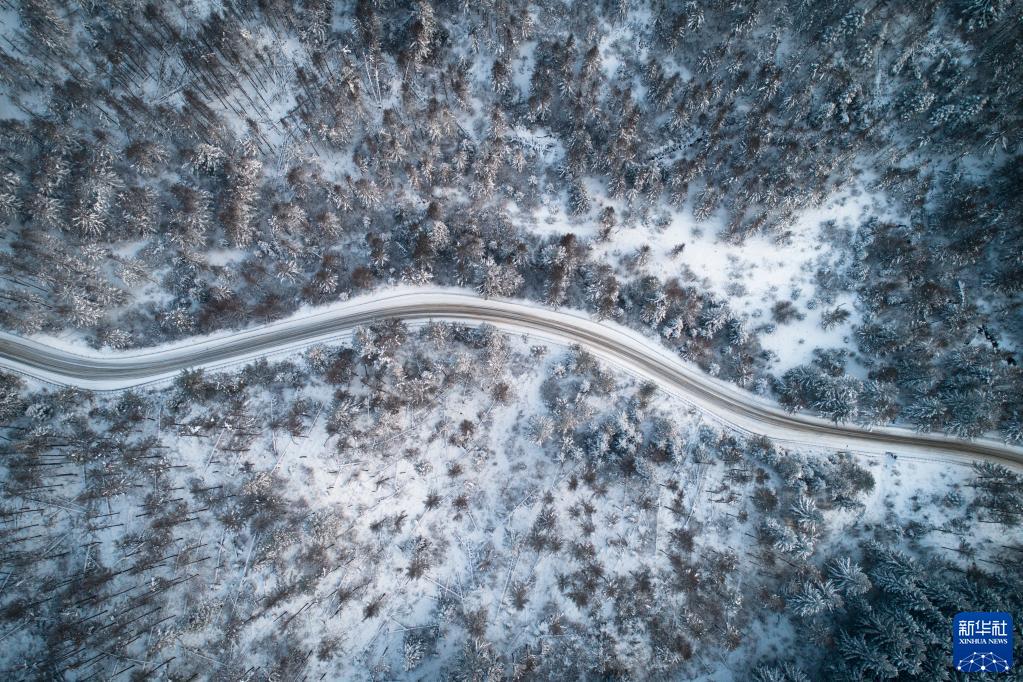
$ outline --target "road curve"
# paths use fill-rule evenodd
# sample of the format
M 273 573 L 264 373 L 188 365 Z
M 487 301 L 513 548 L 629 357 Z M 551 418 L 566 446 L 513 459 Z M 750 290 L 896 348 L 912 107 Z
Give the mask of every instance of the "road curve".
M 53 383 L 103 391 L 117 390 L 167 381 L 186 368 L 220 369 L 235 366 L 257 358 L 293 352 L 317 343 L 349 336 L 356 327 L 391 317 L 416 322 L 429 319 L 492 324 L 507 332 L 520 333 L 558 344 L 579 344 L 602 360 L 633 375 L 653 381 L 664 390 L 726 424 L 749 433 L 761 434 L 787 445 L 839 449 L 875 455 L 887 452 L 965 463 L 980 459 L 1023 467 L 1023 449 L 991 439 L 962 440 L 936 433 L 922 433 L 898 427 L 864 427 L 836 424 L 808 415 L 787 413 L 772 402 L 717 379 L 684 362 L 658 342 L 617 324 L 597 321 L 577 311 L 553 310 L 522 301 L 483 299 L 464 291 L 445 289 L 398 289 L 362 297 L 259 327 L 139 351 L 98 354 L 0 332 L 0 367 Z

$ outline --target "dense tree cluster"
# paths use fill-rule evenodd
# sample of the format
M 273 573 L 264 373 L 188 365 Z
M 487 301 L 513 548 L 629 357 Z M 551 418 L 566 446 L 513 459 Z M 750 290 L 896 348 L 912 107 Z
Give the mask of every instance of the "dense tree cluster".
M 809 409 L 836 422 L 858 422 L 866 424 L 888 423 L 898 417 L 897 389 L 894 384 L 873 379 L 861 380 L 846 374 L 847 353 L 843 350 L 821 351 L 817 349 L 814 354 L 815 358 L 811 364 L 798 366 L 786 372 L 777 383 L 776 390 L 782 405 L 791 410 Z
M 862 558 L 855 562 L 847 556 L 836 556 L 814 577 L 795 588 L 786 605 L 801 620 L 811 640 L 826 647 L 830 655 L 816 668 L 809 667 L 806 658 L 763 664 L 753 677 L 759 682 L 791 682 L 816 679 L 818 674 L 835 681 L 892 679 L 951 680 L 949 626 L 953 616 L 968 604 L 969 608 L 984 612 L 1018 607 L 1023 598 L 1017 586 L 1020 576 L 1018 567 L 989 572 L 974 570 L 966 571 L 927 551 L 920 559 L 888 543 L 868 539 L 859 549 Z
M 846 680 L 883 679 L 951 680 L 949 626 L 954 615 L 966 608 L 991 611 L 1022 606 L 1020 562 L 981 557 L 968 529 L 995 522 L 1005 531 L 1017 528 L 1021 518 L 1018 497 L 1008 490 L 1019 482 L 1016 474 L 996 465 L 976 465 L 969 485 L 982 491 L 966 506 L 957 490 L 950 491 L 941 503 L 955 511 L 953 517 L 939 527 L 915 520 L 900 525 L 891 518 L 863 539 L 812 551 L 826 524 L 820 510 L 831 506 L 817 496 L 822 490 L 838 504 L 857 504 L 857 495 L 874 487 L 871 476 L 840 455 L 823 466 L 824 477 L 808 488 L 788 485 L 779 492 L 794 497 L 785 523 L 769 517 L 765 523 L 770 532 L 761 538 L 789 556 L 806 561 L 790 579 L 784 594 L 786 611 L 793 616 L 803 644 L 759 666 L 752 677 L 759 682 L 799 682 L 812 679 Z M 774 464 L 775 470 L 785 481 L 808 481 L 800 467 L 764 447 L 752 449 L 751 454 Z M 922 541 L 930 532 L 958 539 L 958 546 Z M 1022 550 L 1018 541 L 999 545 L 1010 556 Z M 803 462 L 812 469 L 821 466 L 819 459 Z M 811 654 L 811 647 L 819 647 L 822 655 Z M 822 485 L 838 484 L 834 492 Z
M 1017 160 L 1008 160 L 980 182 L 958 167 L 939 178 L 895 178 L 891 181 L 919 205 L 908 225 L 872 223 L 864 227 L 863 271 L 855 286 L 867 314 L 857 333 L 857 342 L 871 362 L 871 376 L 896 386 L 905 416 L 922 429 L 940 429 L 967 437 L 998 429 L 1009 439 L 1018 441 L 1023 433 L 1023 411 L 1019 398 L 1023 385 L 1023 371 L 1015 353 L 1021 334 L 1021 285 L 1023 237 L 1023 203 L 1019 199 L 1023 177 Z
M 856 292 L 864 318 L 854 333 L 860 361 L 869 370 L 866 382 L 845 375 L 843 368 L 815 362 L 795 369 L 781 378 L 780 397 L 792 409 L 812 408 L 834 419 L 886 421 L 897 417 L 923 430 L 942 430 L 959 437 L 976 437 L 996 430 L 1009 442 L 1023 439 L 1023 409 L 1019 397 L 1023 388 L 1023 372 L 1017 351 L 1021 328 L 1020 252 L 1023 247 L 1023 204 L 1010 198 L 1023 186 L 1018 162 L 1008 161 L 980 184 L 959 170 L 938 178 L 896 175 L 883 181 L 917 207 L 907 225 L 871 220 L 863 224 L 847 248 L 861 257 L 847 260 L 841 268 L 818 271 L 818 281 L 827 296 L 843 290 Z

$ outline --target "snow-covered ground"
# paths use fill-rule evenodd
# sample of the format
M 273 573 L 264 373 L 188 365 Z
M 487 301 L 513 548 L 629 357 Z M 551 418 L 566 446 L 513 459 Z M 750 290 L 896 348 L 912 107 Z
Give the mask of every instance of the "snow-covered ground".
M 624 202 L 608 198 L 599 183 L 588 184 L 595 208 L 583 221 L 568 215 L 562 202 L 551 201 L 522 221 L 525 228 L 542 235 L 573 233 L 592 240 L 593 257 L 614 264 L 624 276 L 642 271 L 664 280 L 677 277 L 683 280 L 693 277 L 707 290 L 712 292 L 745 318 L 752 330 L 772 322 L 771 307 L 778 301 L 792 300 L 804 317 L 757 331 L 763 346 L 778 356 L 772 370 L 778 376 L 791 367 L 811 361 L 813 349 L 838 347 L 854 350 L 850 336 L 853 327 L 861 321 L 853 292 L 839 292 L 832 303 L 826 305 L 816 300 L 816 273 L 819 266 L 833 263 L 844 255 L 841 248 L 822 234 L 822 225 L 829 222 L 854 234 L 865 217 L 887 215 L 892 209 L 886 197 L 851 187 L 834 195 L 821 206 L 799 212 L 783 238 L 758 233 L 738 245 L 718 238 L 726 223 L 722 209 L 703 222 L 695 220 L 689 207 L 652 213 L 651 219 L 638 224 L 619 225 L 605 243 L 596 241 L 599 227 L 593 217 L 604 206 L 612 206 L 620 216 L 626 209 Z M 820 326 L 822 312 L 838 305 L 852 313 L 844 323 L 827 331 Z M 644 265 L 635 266 L 638 251 L 649 246 Z M 849 368 L 852 374 L 864 374 L 854 361 Z

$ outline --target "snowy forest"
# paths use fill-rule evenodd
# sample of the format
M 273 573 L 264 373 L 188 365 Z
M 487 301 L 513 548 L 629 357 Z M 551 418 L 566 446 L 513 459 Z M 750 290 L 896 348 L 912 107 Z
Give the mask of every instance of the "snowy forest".
M 1023 477 L 1003 467 L 790 451 L 716 426 L 651 386 L 613 373 L 580 348 L 556 350 L 482 328 L 433 323 L 414 330 L 394 321 L 358 330 L 350 344 L 315 347 L 293 360 L 257 363 L 228 374 L 185 373 L 168 389 L 104 396 L 73 389 L 31 390 L 15 377 L 3 375 L 5 439 L 0 670 L 7 679 L 267 680 L 316 679 L 753 679 L 761 682 L 884 679 L 949 680 L 948 622 L 961 605 L 1019 611 L 1023 606 Z
M 1023 439 L 1020 369 L 1015 356 L 1023 329 L 1023 199 L 1020 154 L 1023 108 L 1023 7 L 999 0 L 900 2 L 476 2 L 69 2 L 4 0 L 0 49 L 0 214 L 4 223 L 0 325 L 23 334 L 75 330 L 96 347 L 125 348 L 283 317 L 303 303 L 321 304 L 398 282 L 450 285 L 582 309 L 644 329 L 711 373 L 836 420 L 906 423 L 966 436 L 997 430 L 1007 439 Z M 848 189 L 886 199 L 816 237 L 837 256 L 812 272 L 813 297 L 796 304 L 779 291 L 764 323 L 734 309 L 728 292 L 704 288 L 673 228 L 681 216 L 723 247 L 763 238 L 766 251 L 786 241 L 801 213 Z M 820 329 L 843 329 L 824 364 L 805 356 L 790 373 L 775 372 L 758 336 L 801 315 L 800 305 L 815 309 Z M 614 256 L 602 243 L 640 243 Z M 855 367 L 843 367 L 841 353 L 855 353 Z
M 0 331 L 112 355 L 260 325 L 402 287 L 445 288 L 583 313 L 643 333 L 707 375 L 800 414 L 861 427 L 887 426 L 1023 445 L 1023 4 L 1002 0 L 593 0 L 416 0 L 0 0 Z M 1023 473 L 1001 465 L 792 447 L 733 427 L 586 352 L 478 325 L 392 321 L 363 325 L 348 338 L 218 371 L 188 370 L 169 383 L 118 392 L 89 392 L 0 371 L 0 678 L 74 680 L 565 679 L 950 680 L 949 619 L 959 610 L 1023 612 Z

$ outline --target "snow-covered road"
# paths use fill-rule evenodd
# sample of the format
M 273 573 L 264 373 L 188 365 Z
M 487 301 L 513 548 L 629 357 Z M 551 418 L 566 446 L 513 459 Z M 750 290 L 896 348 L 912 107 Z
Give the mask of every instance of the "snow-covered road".
M 988 439 L 964 441 L 941 434 L 916 432 L 905 428 L 839 425 L 808 415 L 788 413 L 770 401 L 715 378 L 686 363 L 656 341 L 615 323 L 593 321 L 585 312 L 549 309 L 522 301 L 485 299 L 461 290 L 409 288 L 388 290 L 323 308 L 302 311 L 287 319 L 247 330 L 191 339 L 142 351 L 102 354 L 63 344 L 0 333 L 0 366 L 44 381 L 102 391 L 116 390 L 168 381 L 185 368 L 219 369 L 239 365 L 257 358 L 287 354 L 326 341 L 349 337 L 356 327 L 392 317 L 418 323 L 429 319 L 492 324 L 506 332 L 527 334 L 532 338 L 562 345 L 579 344 L 605 362 L 638 377 L 655 382 L 662 389 L 725 424 L 793 446 L 842 449 L 874 455 L 889 452 L 931 459 L 941 457 L 958 462 L 986 459 L 1023 467 L 1023 448 Z

